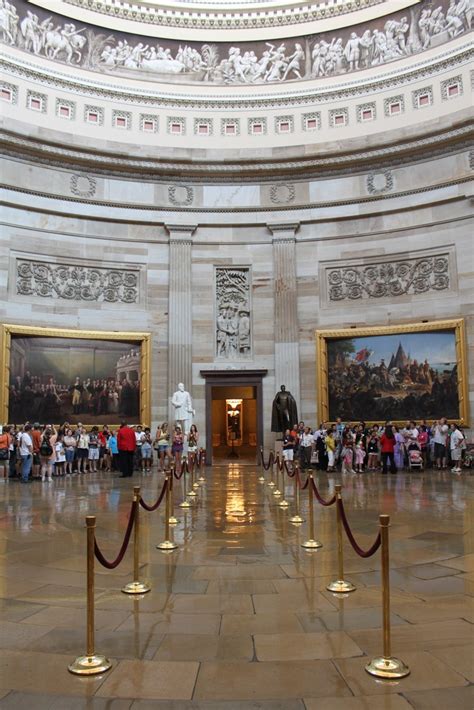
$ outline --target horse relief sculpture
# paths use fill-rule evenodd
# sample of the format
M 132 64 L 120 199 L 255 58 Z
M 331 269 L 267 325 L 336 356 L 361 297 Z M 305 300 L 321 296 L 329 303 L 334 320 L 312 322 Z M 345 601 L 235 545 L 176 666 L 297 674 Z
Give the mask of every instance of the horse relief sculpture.
M 472 12 L 470 0 L 441 0 L 438 8 L 414 6 L 411 10 L 410 19 L 401 12 L 386 16 L 383 29 L 379 29 L 380 20 L 363 27 L 341 29 L 339 36 L 326 33 L 275 42 L 262 42 L 237 46 L 225 44 L 195 44 L 171 42 L 166 47 L 154 38 L 137 38 L 134 34 L 100 32 L 98 28 L 88 24 L 78 27 L 65 17 L 36 8 L 36 13 L 22 0 L 14 4 L 5 0 L 0 0 L 0 38 L 3 42 L 39 56 L 89 69 L 174 82 L 178 76 L 184 81 L 196 81 L 226 84 L 246 84 L 277 83 L 345 74 L 387 63 L 424 50 L 455 38 L 471 28 Z

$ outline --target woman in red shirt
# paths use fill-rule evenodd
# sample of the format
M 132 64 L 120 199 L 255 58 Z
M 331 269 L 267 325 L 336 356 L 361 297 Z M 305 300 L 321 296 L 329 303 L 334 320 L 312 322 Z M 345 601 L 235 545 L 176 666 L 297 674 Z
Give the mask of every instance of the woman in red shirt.
M 391 424 L 386 425 L 385 430 L 380 439 L 381 452 L 383 469 L 382 473 L 387 475 L 387 463 L 390 459 L 390 471 L 392 474 L 396 474 L 397 470 L 395 462 L 394 451 L 396 441 Z

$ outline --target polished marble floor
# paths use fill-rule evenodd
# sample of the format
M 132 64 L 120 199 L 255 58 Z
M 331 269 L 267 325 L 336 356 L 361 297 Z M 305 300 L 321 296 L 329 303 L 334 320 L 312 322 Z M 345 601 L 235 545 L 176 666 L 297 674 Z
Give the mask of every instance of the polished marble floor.
M 301 547 L 307 528 L 288 522 L 293 510 L 281 510 L 269 487 L 258 482 L 258 470 L 237 464 L 222 464 L 209 470 L 194 507 L 184 515 L 180 508 L 174 535 L 180 549 L 167 555 L 154 548 L 163 538 L 163 511 L 142 514 L 142 578 L 150 580 L 153 591 L 135 600 L 119 590 L 132 577 L 130 552 L 116 570 L 108 571 L 96 565 L 96 650 L 113 659 L 113 669 L 101 676 L 82 678 L 68 674 L 67 665 L 85 649 L 84 515 L 96 514 L 98 540 L 106 555 L 114 557 L 125 530 L 133 485 L 141 484 L 144 497 L 151 503 L 161 482 L 157 472 L 124 480 L 106 473 L 57 480 L 52 484 L 1 483 L 0 592 L 0 708 L 39 710 L 147 710 L 152 708 L 214 710 L 431 710 L 473 709 L 474 540 L 472 528 L 472 477 L 444 472 L 404 473 L 393 476 L 370 474 L 343 478 L 345 507 L 360 545 L 369 547 L 376 533 L 379 512 L 391 515 L 392 652 L 411 666 L 411 676 L 396 682 L 378 681 L 363 670 L 367 659 L 382 652 L 380 573 L 379 555 L 362 560 L 345 545 L 346 575 L 358 589 L 343 599 L 324 590 L 337 570 L 333 508 L 316 508 L 317 535 L 324 547 L 311 553 Z M 322 494 L 329 493 L 341 474 L 317 476 Z M 287 499 L 292 502 L 292 484 L 287 487 Z

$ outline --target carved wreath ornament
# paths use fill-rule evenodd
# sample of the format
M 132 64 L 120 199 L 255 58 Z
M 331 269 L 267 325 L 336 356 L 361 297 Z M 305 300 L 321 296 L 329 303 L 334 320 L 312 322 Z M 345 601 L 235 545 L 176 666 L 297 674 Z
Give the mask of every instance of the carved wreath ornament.
M 138 274 L 131 271 L 125 271 L 54 264 L 21 260 L 17 262 L 17 294 L 26 296 L 35 295 L 45 298 L 61 299 L 75 301 L 136 303 L 138 299 Z
M 327 273 L 329 301 L 355 300 L 366 298 L 376 298 L 400 296 L 406 294 L 421 294 L 432 290 L 437 291 L 449 289 L 449 267 L 448 258 L 444 256 L 439 256 L 413 260 L 331 269 Z

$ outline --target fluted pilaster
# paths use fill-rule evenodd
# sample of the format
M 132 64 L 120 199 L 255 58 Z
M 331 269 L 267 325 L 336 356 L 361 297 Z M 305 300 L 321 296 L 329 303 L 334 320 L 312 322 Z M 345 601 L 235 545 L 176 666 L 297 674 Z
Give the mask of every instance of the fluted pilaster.
M 191 279 L 192 235 L 197 225 L 174 225 L 170 224 L 166 226 L 169 233 L 169 333 L 168 360 L 168 392 L 169 398 L 177 388 L 178 382 L 183 382 L 187 390 L 192 394 L 192 288 Z
M 291 392 L 299 405 L 300 395 L 300 377 L 297 306 L 295 236 L 300 223 L 272 223 L 267 225 L 273 236 L 274 302 L 275 356 L 275 374 L 276 384 L 278 389 L 283 383 Z

